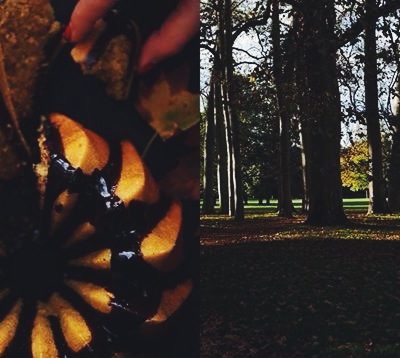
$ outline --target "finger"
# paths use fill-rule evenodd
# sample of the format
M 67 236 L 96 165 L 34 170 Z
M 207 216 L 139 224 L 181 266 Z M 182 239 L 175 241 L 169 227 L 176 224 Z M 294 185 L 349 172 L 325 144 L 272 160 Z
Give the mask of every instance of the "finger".
M 106 12 L 115 4 L 117 0 L 80 0 L 76 6 L 71 16 L 70 22 L 65 32 L 64 31 L 64 36 L 68 41 L 73 42 L 78 42 L 83 39 L 90 31 L 93 27 L 95 22 L 99 19 L 103 17 Z
M 168 17 L 159 30 L 151 35 L 143 46 L 139 62 L 138 69 L 141 73 L 145 72 L 155 64 L 165 58 L 177 53 L 199 30 L 200 19 L 199 0 L 182 0 L 174 12 Z

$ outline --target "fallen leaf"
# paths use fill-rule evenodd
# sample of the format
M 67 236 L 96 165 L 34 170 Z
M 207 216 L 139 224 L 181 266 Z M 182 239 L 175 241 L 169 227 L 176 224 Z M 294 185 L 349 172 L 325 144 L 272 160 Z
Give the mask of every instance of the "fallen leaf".
M 157 131 L 161 138 L 167 139 L 182 131 L 187 130 L 199 121 L 199 95 L 191 92 L 187 90 L 187 81 L 184 80 L 188 77 L 186 68 L 184 66 L 173 73 L 161 73 L 155 82 L 149 83 L 144 83 L 139 90 L 139 97 L 137 105 L 138 110 L 154 129 Z

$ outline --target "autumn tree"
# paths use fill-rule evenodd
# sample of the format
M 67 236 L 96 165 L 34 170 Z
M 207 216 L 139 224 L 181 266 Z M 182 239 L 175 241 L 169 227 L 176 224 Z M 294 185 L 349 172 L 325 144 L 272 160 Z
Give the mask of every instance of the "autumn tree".
M 358 140 L 348 147 L 343 149 L 340 160 L 341 166 L 341 175 L 343 186 L 348 188 L 353 191 L 367 190 L 370 182 L 370 172 L 368 142 L 365 140 Z

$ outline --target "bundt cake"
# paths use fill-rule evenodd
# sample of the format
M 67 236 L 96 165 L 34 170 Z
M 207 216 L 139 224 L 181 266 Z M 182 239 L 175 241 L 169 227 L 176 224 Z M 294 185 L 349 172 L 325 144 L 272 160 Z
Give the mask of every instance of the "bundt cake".
M 54 113 L 42 121 L 39 138 L 40 162 L 33 167 L 37 180 L 40 221 L 30 235 L 2 242 L 0 248 L 0 356 L 46 358 L 81 356 L 111 357 L 118 351 L 121 338 L 140 331 L 145 326 L 159 325 L 168 320 L 185 302 L 192 292 L 192 282 L 189 274 L 180 268 L 183 262 L 182 206 L 180 201 L 169 199 L 161 192 L 134 145 L 129 141 L 110 142 L 65 115 Z

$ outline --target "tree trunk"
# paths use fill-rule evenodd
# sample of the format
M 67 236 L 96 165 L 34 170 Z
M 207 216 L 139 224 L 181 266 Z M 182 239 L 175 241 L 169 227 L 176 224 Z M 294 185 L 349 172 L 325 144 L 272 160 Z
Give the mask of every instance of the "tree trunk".
M 228 202 L 227 214 L 230 216 L 234 215 L 235 208 L 234 195 L 234 190 L 232 154 L 231 129 L 231 119 L 229 106 L 226 73 L 226 64 L 228 55 L 227 48 L 226 28 L 227 24 L 225 12 L 226 12 L 226 4 L 225 0 L 218 0 L 218 47 L 220 56 L 218 64 L 218 74 L 220 79 L 221 89 L 221 99 L 224 128 L 224 134 L 226 146 L 226 156 L 227 180 Z
M 235 212 L 234 214 L 235 220 L 240 221 L 244 219 L 244 211 L 243 188 L 242 175 L 241 160 L 240 145 L 239 140 L 240 126 L 238 114 L 236 113 L 232 115 L 232 134 L 234 166 L 233 173 L 234 173 L 235 195 Z
M 215 183 L 214 170 L 216 153 L 215 148 L 216 127 L 215 124 L 215 105 L 214 101 L 215 97 L 215 86 L 213 78 L 211 78 L 210 85 L 210 90 L 208 98 L 206 117 L 206 130 L 204 148 L 204 187 L 203 206 L 202 210 L 203 214 L 210 214 L 214 213 L 214 187 Z
M 236 92 L 233 73 L 233 60 L 232 45 L 233 47 L 231 9 L 232 7 L 231 0 L 225 0 L 223 3 L 223 14 L 220 13 L 220 47 L 222 55 L 221 60 L 221 64 L 223 67 L 223 81 L 225 112 L 225 116 L 227 123 L 227 127 L 228 131 L 227 135 L 230 152 L 228 169 L 231 175 L 230 185 L 231 191 L 230 209 L 229 211 L 230 215 L 235 217 L 235 220 L 243 220 L 244 216 L 243 190 L 240 145 L 239 138 L 240 126 L 237 108 Z
M 388 198 L 389 210 L 392 212 L 400 212 L 400 98 L 399 100 L 400 92 L 400 78 L 397 85 L 397 93 L 395 94 L 395 98 L 393 98 L 393 104 L 392 106 L 394 114 L 390 121 L 393 129 L 392 140 L 391 155 L 390 153 L 388 180 L 389 178 L 388 191 Z
M 232 45 L 233 47 L 232 28 L 232 13 L 231 15 L 232 7 L 231 0 L 225 0 L 225 10 L 226 32 L 227 55 L 226 70 L 226 78 L 228 86 L 229 106 L 231 114 L 231 129 L 233 161 L 233 176 L 235 192 L 235 212 L 234 214 L 235 220 L 240 221 L 244 219 L 243 189 L 241 161 L 240 144 L 240 122 L 237 107 L 236 88 L 233 73 L 233 52 Z
M 309 129 L 304 122 L 299 121 L 300 144 L 301 146 L 301 158 L 302 180 L 303 187 L 302 210 L 303 213 L 307 213 L 309 210 L 309 174 L 308 161 L 309 153 L 308 149 L 309 143 Z
M 217 143 L 217 150 L 218 158 L 217 163 L 218 171 L 218 191 L 220 207 L 220 214 L 229 214 L 229 188 L 228 163 L 228 151 L 227 147 L 228 147 L 226 136 L 226 130 L 224 118 L 221 89 L 221 85 L 218 80 L 215 85 L 215 113 L 216 121 Z
M 308 224 L 320 226 L 329 225 L 336 225 L 346 223 L 347 219 L 344 213 L 342 201 L 342 189 L 340 171 L 340 159 L 341 113 L 336 64 L 336 50 L 333 45 L 334 41 L 335 12 L 333 0 L 309 0 L 305 8 L 303 17 L 304 25 L 305 53 L 306 74 L 309 88 L 309 123 L 310 133 L 309 150 L 310 206 L 307 220 Z
M 366 14 L 367 20 L 365 30 L 365 66 L 364 70 L 365 86 L 365 100 L 368 144 L 369 146 L 369 155 L 371 162 L 371 170 L 372 174 L 369 186 L 370 190 L 370 196 L 368 213 L 382 213 L 387 211 L 385 192 L 385 184 L 383 176 L 382 149 L 381 137 L 379 120 L 378 97 L 377 72 L 377 54 L 376 49 L 375 20 L 370 18 L 373 13 L 376 6 L 376 0 L 366 0 Z
M 294 28 L 297 36 L 296 41 L 297 42 L 295 66 L 295 80 L 296 88 L 295 103 L 297 103 L 297 116 L 300 148 L 303 192 L 302 203 L 302 212 L 306 214 L 309 210 L 309 165 L 308 161 L 310 156 L 309 151 L 310 129 L 308 123 L 308 105 L 307 100 L 308 96 L 306 72 L 304 53 L 304 38 L 301 26 L 302 26 L 300 17 L 297 15 L 294 20 Z
M 234 161 L 232 139 L 231 111 L 230 110 L 227 83 L 224 77 L 221 88 L 223 103 L 223 110 L 224 120 L 225 134 L 227 146 L 227 160 L 228 182 L 228 194 L 229 198 L 228 215 L 230 216 L 234 216 L 236 207 L 235 204 L 235 193 L 234 170 Z
M 392 212 L 400 212 L 400 128 L 400 124 L 399 124 L 392 136 L 392 145 L 389 166 L 389 175 L 388 198 L 389 210 Z
M 224 170 L 225 172 L 221 174 L 220 190 L 220 194 L 221 200 L 224 200 L 223 207 L 221 201 L 221 213 L 231 215 L 233 209 L 232 190 L 233 192 L 231 143 L 230 134 L 230 121 L 229 112 L 227 108 L 225 68 L 227 51 L 226 50 L 226 41 L 225 0 L 218 0 L 218 34 L 217 38 L 218 44 L 218 55 L 219 53 L 216 69 L 216 73 L 219 83 L 216 100 L 218 100 L 218 115 L 220 120 L 219 133 L 219 137 L 221 140 L 220 152 L 221 150 L 220 163 L 220 170 Z
M 280 170 L 278 215 L 282 217 L 292 217 L 292 202 L 290 176 L 290 114 L 288 108 L 288 98 L 286 98 L 285 93 L 287 89 L 283 74 L 283 65 L 281 49 L 280 36 L 279 9 L 279 0 L 274 0 L 272 4 L 272 32 L 273 54 L 273 70 L 276 88 L 278 109 L 279 111 L 279 166 Z

